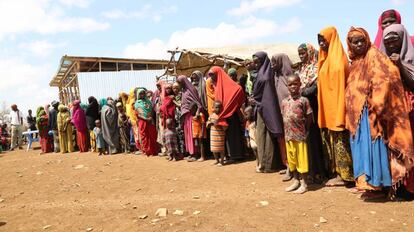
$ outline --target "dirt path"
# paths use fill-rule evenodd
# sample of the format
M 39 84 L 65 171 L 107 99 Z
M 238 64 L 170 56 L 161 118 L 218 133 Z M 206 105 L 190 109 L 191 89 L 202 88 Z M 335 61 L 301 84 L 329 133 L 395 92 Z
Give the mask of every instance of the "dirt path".
M 0 209 L 0 221 L 7 223 L 0 226 L 0 231 L 89 231 L 143 231 L 388 231 L 414 231 L 414 202 L 397 203 L 393 202 L 379 203 L 369 203 L 363 202 L 344 188 L 317 188 L 303 195 L 288 194 L 283 191 L 288 184 L 281 182 L 281 177 L 277 174 L 258 174 L 254 172 L 254 162 L 226 166 L 221 168 L 212 166 L 213 161 L 189 163 L 182 161 L 174 163 L 168 162 L 163 158 L 128 155 L 119 155 L 99 157 L 92 153 L 63 155 L 50 154 L 39 156 L 37 151 L 17 151 L 0 155 Z M 158 208 L 168 208 L 168 214 L 166 218 L 154 216 Z M 176 210 L 184 211 L 182 216 L 172 214 Z M 268 201 L 268 206 L 261 206 L 260 201 Z M 320 217 L 326 219 L 327 223 L 320 223 Z M 146 219 L 139 219 L 143 215 L 147 215 Z M 193 215 L 196 210 L 199 214 Z

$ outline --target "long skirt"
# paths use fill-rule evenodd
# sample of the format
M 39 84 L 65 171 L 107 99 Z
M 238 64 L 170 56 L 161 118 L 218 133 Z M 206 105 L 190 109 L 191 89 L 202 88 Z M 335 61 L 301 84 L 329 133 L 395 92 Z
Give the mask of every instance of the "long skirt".
M 157 141 L 157 133 L 155 125 L 148 121 L 139 119 L 138 122 L 139 131 L 139 135 L 141 142 L 141 150 L 145 155 L 150 156 L 157 155 L 159 150 L 159 147 Z
M 44 153 L 48 153 L 53 151 L 53 138 L 48 134 L 48 130 L 47 129 L 45 130 L 40 130 L 39 133 L 40 141 L 41 151 Z
M 59 136 L 60 152 L 63 153 L 70 152 L 74 152 L 73 139 L 73 131 L 72 126 L 68 125 L 66 129 L 66 131 L 63 131 L 59 132 Z
M 93 130 L 91 130 L 90 132 L 89 130 L 90 144 L 91 152 L 95 152 L 97 151 L 96 146 L 96 138 L 95 134 Z
M 321 129 L 321 133 L 323 145 L 323 153 L 325 157 L 325 166 L 329 173 L 330 177 L 334 177 L 337 173 L 344 181 L 354 181 L 351 152 L 350 148 L 349 133 L 348 131 L 333 131 L 325 128 Z
M 239 160 L 244 158 L 245 153 L 244 144 L 243 130 L 241 122 L 237 112 L 227 119 L 227 121 L 229 125 L 226 131 L 226 146 L 229 157 L 234 160 Z
M 373 141 L 371 136 L 368 112 L 367 108 L 365 106 L 358 129 L 354 138 L 351 136 L 350 146 L 351 145 L 353 165 L 354 175 L 357 187 L 361 189 L 372 190 L 379 190 L 383 187 L 389 187 L 392 183 L 388 157 L 388 151 L 387 147 L 381 138 L 378 138 Z
M 260 171 L 267 172 L 273 172 L 281 167 L 281 161 L 279 151 L 279 147 L 277 143 L 276 139 L 267 129 L 262 116 L 258 112 L 257 117 L 256 134 L 258 158 L 259 163 L 260 167 Z
M 313 123 L 310 127 L 309 134 L 307 138 L 308 150 L 309 173 L 310 176 L 314 177 L 318 176 L 321 178 L 326 178 L 327 176 L 325 168 L 324 163 L 322 144 L 321 131 L 317 123 Z
M 196 152 L 196 147 L 194 143 L 192 129 L 192 117 L 191 113 L 187 113 L 183 116 L 184 118 L 184 134 L 185 146 L 186 150 L 190 155 L 194 155 Z
M 77 144 L 80 152 L 88 152 L 89 148 L 89 137 L 87 132 L 83 132 L 77 131 L 77 135 L 76 136 L 77 140 Z
M 137 122 L 131 122 L 131 127 L 133 134 L 135 145 L 135 146 L 137 150 L 141 150 L 141 141 L 139 133 L 139 127 Z

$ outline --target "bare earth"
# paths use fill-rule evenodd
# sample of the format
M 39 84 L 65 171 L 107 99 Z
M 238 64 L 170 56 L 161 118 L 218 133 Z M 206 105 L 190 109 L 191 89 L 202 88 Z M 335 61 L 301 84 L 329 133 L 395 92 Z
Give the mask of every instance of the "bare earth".
M 285 194 L 284 189 L 290 183 L 282 183 L 280 174 L 255 174 L 254 169 L 254 162 L 249 162 L 221 167 L 212 166 L 213 161 L 189 163 L 185 161 L 169 162 L 159 157 L 147 157 L 123 154 L 99 157 L 93 153 L 55 154 L 39 155 L 39 151 L 18 151 L 0 154 L 0 231 L 388 231 L 414 231 L 414 202 L 404 202 L 366 203 L 344 188 L 319 188 L 313 185 L 313 190 L 303 195 Z M 154 214 L 160 208 L 165 208 L 169 211 L 166 217 L 159 217 Z M 175 210 L 182 210 L 184 215 L 173 215 Z M 139 218 L 144 215 L 148 216 L 144 219 Z

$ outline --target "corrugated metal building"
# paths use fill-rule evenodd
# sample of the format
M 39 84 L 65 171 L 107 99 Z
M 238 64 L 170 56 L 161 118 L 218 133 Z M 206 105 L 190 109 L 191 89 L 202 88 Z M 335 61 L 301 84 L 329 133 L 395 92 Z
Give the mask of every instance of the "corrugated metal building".
M 109 72 L 94 72 L 78 73 L 78 77 L 80 97 L 82 102 L 87 102 L 88 96 L 95 96 L 98 100 L 102 98 L 111 97 L 116 98 L 120 92 L 128 93 L 132 88 L 139 87 L 144 87 L 153 91 L 156 87 L 156 77 L 164 74 L 165 70 L 143 70 L 141 71 L 131 71 Z
M 157 78 L 165 73 L 168 61 L 164 60 L 136 59 L 115 58 L 101 57 L 78 57 L 65 55 L 62 58 L 57 72 L 52 79 L 49 85 L 53 87 L 58 87 L 59 91 L 59 96 L 60 102 L 67 104 L 75 100 L 79 99 L 86 103 L 89 96 L 93 96 L 100 98 L 109 96 L 114 97 L 118 96 L 119 92 L 128 92 L 132 88 L 140 86 L 146 87 L 149 89 L 154 89 Z

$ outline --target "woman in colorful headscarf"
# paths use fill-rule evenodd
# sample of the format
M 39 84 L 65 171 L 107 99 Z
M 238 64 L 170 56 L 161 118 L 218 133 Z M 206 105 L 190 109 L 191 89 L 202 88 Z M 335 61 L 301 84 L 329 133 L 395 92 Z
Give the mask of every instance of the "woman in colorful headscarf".
M 153 113 L 151 101 L 147 99 L 146 94 L 146 88 L 138 88 L 136 92 L 137 97 L 137 101 L 135 103 L 135 108 L 138 120 L 139 134 L 141 144 L 141 150 L 145 155 L 149 156 L 153 156 L 157 154 L 159 150 L 159 147 L 157 141 L 157 133 L 155 125 L 153 123 L 152 113 Z
M 92 96 L 91 95 L 88 99 L 88 106 L 85 112 L 87 122 L 87 126 L 89 131 L 90 141 L 91 151 L 94 152 L 96 151 L 96 141 L 95 134 L 93 131 L 93 130 L 95 126 L 95 121 L 99 119 L 100 118 L 99 111 L 99 104 L 96 98 Z
M 207 111 L 208 115 L 211 115 L 213 112 L 215 99 L 214 86 L 210 77 L 206 81 L 206 86 L 207 104 Z
M 130 90 L 130 91 L 127 103 L 126 104 L 126 114 L 128 117 L 131 123 L 130 143 L 131 145 L 135 145 L 135 147 L 137 150 L 135 154 L 140 154 L 140 150 L 141 150 L 139 133 L 138 120 L 135 110 L 135 106 L 134 106 L 137 99 L 136 92 L 139 88 L 134 88 Z
M 196 160 L 194 156 L 197 151 L 193 138 L 192 125 L 192 121 L 193 117 L 191 113 L 191 107 L 193 102 L 197 104 L 198 110 L 202 111 L 203 107 L 199 96 L 197 90 L 191 83 L 186 76 L 181 75 L 176 80 L 180 85 L 182 93 L 181 112 L 181 119 L 183 123 L 185 140 L 185 144 L 186 150 L 190 155 L 189 161 L 193 161 Z
M 118 153 L 119 149 L 119 143 L 120 139 L 118 123 L 118 112 L 116 108 L 115 103 L 112 99 L 107 100 L 107 104 L 102 107 L 101 112 L 101 124 L 103 137 L 105 141 L 105 142 L 109 147 L 109 154 L 114 154 Z
M 76 134 L 78 149 L 79 147 L 80 152 L 87 152 L 89 149 L 89 133 L 88 131 L 86 118 L 84 110 L 80 107 L 80 101 L 76 99 L 73 103 L 72 114 L 72 122 L 76 129 Z
M 322 142 L 320 130 L 317 122 L 318 120 L 318 104 L 317 97 L 318 53 L 311 44 L 302 43 L 298 48 L 298 52 L 301 62 L 299 67 L 298 74 L 301 79 L 302 84 L 301 89 L 301 94 L 309 100 L 313 113 L 313 121 L 309 130 L 309 135 L 307 139 L 308 148 L 309 176 L 315 182 L 319 182 L 326 177 L 326 173 L 324 165 L 325 162 L 323 158 Z
M 68 153 L 74 152 L 73 135 L 73 128 L 71 122 L 71 118 L 69 108 L 62 104 L 58 105 L 57 124 L 59 137 L 60 151 L 62 153 L 70 152 Z
M 226 143 L 227 151 L 232 161 L 242 160 L 244 157 L 243 130 L 241 120 L 239 115 L 240 109 L 245 100 L 245 95 L 240 85 L 239 85 L 233 80 L 230 77 L 223 69 L 217 66 L 213 66 L 210 70 L 208 74 L 214 86 L 214 90 L 215 100 L 222 102 L 222 110 L 218 119 L 218 125 L 228 126 L 226 133 Z
M 193 85 L 197 89 L 204 111 L 207 111 L 207 100 L 206 85 L 206 81 L 204 78 L 204 77 L 203 73 L 197 70 L 191 74 L 191 81 Z
M 338 34 L 335 27 L 327 27 L 318 34 L 318 41 L 320 48 L 318 63 L 318 80 L 317 85 L 318 95 L 318 124 L 322 131 L 322 135 L 323 147 L 327 163 L 327 169 L 331 178 L 326 184 L 326 186 L 344 186 L 346 181 L 354 181 L 352 170 L 352 160 L 349 142 L 349 134 L 345 129 L 345 88 L 346 80 L 348 75 L 349 63 Z
M 165 88 L 167 83 L 165 81 L 161 80 L 157 82 L 157 88 L 160 87 L 160 90 L 158 98 L 156 98 L 154 103 L 152 107 L 153 107 L 153 115 L 155 115 L 155 119 L 157 135 L 157 142 L 159 143 L 161 150 L 160 156 L 166 156 L 166 152 L 165 147 L 163 143 L 163 139 L 164 127 L 162 116 L 160 109 L 163 103 L 165 96 Z
M 165 84 L 163 90 L 161 94 L 163 95 L 163 99 L 162 103 L 160 107 L 160 112 L 162 120 L 161 125 L 165 130 L 166 127 L 166 120 L 169 118 L 175 121 L 175 105 L 173 101 L 174 99 L 174 94 L 172 88 L 172 84 Z
M 380 191 L 383 187 L 393 186 L 395 190 L 400 183 L 406 180 L 410 171 L 414 166 L 412 162 L 414 158 L 413 139 L 404 94 L 404 89 L 398 68 L 382 53 L 371 44 L 368 33 L 362 28 L 352 28 L 349 32 L 347 38 L 349 53 L 352 63 L 346 89 L 346 124 L 351 134 L 351 144 L 354 168 L 354 175 L 356 179 L 356 185 L 359 190 L 366 191 L 362 196 L 369 198 L 383 195 Z M 404 167 L 405 172 L 393 171 L 396 167 L 395 163 Z M 388 156 L 391 160 L 391 167 L 389 162 Z
M 400 72 L 401 79 L 403 83 L 406 101 L 410 119 L 412 133 L 414 133 L 414 49 L 413 45 L 410 41 L 410 38 L 408 33 L 402 24 L 392 24 L 384 30 L 384 47 L 382 50 L 398 68 Z M 405 187 L 409 192 L 414 193 L 414 175 L 412 167 L 412 164 L 398 160 L 391 159 L 391 168 L 393 180 L 397 179 L 402 180 Z M 409 159 L 413 162 L 413 156 Z
M 381 15 L 378 20 L 378 29 L 374 44 L 377 48 L 382 49 L 384 45 L 383 40 L 383 31 L 389 26 L 393 24 L 401 24 L 402 22 L 400 13 L 396 10 L 392 9 L 390 10 L 384 11 Z M 410 36 L 410 40 L 414 45 L 414 36 Z
M 40 142 L 41 148 L 41 152 L 40 154 L 48 153 L 53 151 L 53 138 L 48 134 L 49 130 L 48 125 L 48 116 L 44 109 L 44 107 L 38 107 L 36 113 L 36 126 L 39 131 Z
M 261 51 L 254 54 L 253 57 L 254 66 L 258 69 L 257 75 L 253 87 L 253 96 L 256 107 L 256 125 L 257 123 L 256 131 L 259 165 L 257 172 L 273 172 L 276 168 L 280 168 L 282 163 L 280 150 L 276 139 L 283 137 L 283 129 L 282 118 L 278 99 L 275 91 L 274 72 L 271 67 L 271 62 L 266 53 Z

